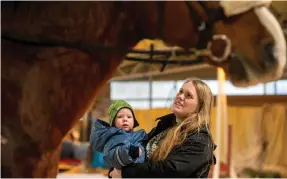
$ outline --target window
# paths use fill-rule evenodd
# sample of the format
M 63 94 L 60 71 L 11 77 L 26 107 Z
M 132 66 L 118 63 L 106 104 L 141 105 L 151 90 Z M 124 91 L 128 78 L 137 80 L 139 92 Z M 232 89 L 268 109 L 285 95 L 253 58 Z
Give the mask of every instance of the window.
M 277 94 L 281 95 L 285 94 L 286 96 L 287 92 L 287 80 L 281 80 L 276 83 L 277 84 L 276 89 L 277 87 Z
M 171 105 L 178 91 L 182 85 L 184 81 L 180 80 L 178 81 L 151 81 L 153 82 L 145 81 L 139 81 L 119 82 L 115 81 L 111 82 L 111 100 L 120 99 L 125 100 L 129 103 L 136 109 L 149 109 L 150 107 L 155 108 L 169 108 Z M 280 81 L 265 83 L 267 84 L 260 84 L 253 86 L 245 88 L 236 87 L 232 85 L 230 81 L 226 81 L 225 86 L 225 91 L 227 95 L 273 95 L 277 94 L 282 95 L 287 95 L 287 80 L 278 80 Z M 211 90 L 214 96 L 218 94 L 218 84 L 217 80 L 204 80 Z
M 217 95 L 218 93 L 218 84 L 217 80 L 204 80 L 204 82 L 208 85 L 211 90 L 213 95 Z
M 111 98 L 112 100 L 119 99 L 148 99 L 149 97 L 149 82 L 145 81 L 141 82 L 137 81 L 133 81 L 129 82 L 112 82 L 111 85 Z
M 152 103 L 152 108 L 167 108 L 171 107 L 173 100 L 174 99 L 169 99 L 165 100 L 153 100 Z
M 226 84 L 226 94 L 231 95 L 263 95 L 264 93 L 264 86 L 263 84 L 259 84 L 254 86 L 248 87 L 242 88 L 244 87 L 236 87 L 231 84 L 231 82 L 227 81 Z
M 177 86 L 175 81 L 153 81 L 152 84 L 152 98 L 162 98 L 164 99 L 169 98 L 176 95 L 177 90 Z
M 126 100 L 126 102 L 127 102 L 131 105 L 133 109 L 148 109 L 150 108 L 150 104 L 149 100 Z
M 275 93 L 275 87 L 276 83 L 274 82 L 268 82 L 270 83 L 266 83 L 265 86 L 265 94 L 272 95 L 276 94 Z

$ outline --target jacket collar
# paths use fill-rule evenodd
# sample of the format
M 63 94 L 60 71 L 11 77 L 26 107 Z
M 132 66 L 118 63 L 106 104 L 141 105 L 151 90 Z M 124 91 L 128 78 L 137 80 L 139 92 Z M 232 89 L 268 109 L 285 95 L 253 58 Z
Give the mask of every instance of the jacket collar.
M 165 124 L 167 124 L 172 125 L 176 123 L 176 117 L 174 113 L 170 113 L 170 114 L 163 116 L 160 117 L 155 120 L 155 121 L 159 121 Z
M 177 123 L 176 121 L 176 117 L 174 113 L 169 113 L 171 114 L 168 114 L 164 116 L 162 116 L 156 119 L 155 121 L 160 121 L 161 125 L 165 127 L 166 128 L 170 127 L 176 124 Z M 205 133 L 209 134 L 208 129 L 207 131 L 206 127 L 201 127 L 200 132 L 201 133 Z
M 170 113 L 170 114 L 163 116 L 160 117 L 155 120 L 155 121 L 159 121 L 159 123 L 155 129 L 152 133 L 149 134 L 152 136 L 154 136 L 168 128 L 176 124 L 176 117 L 174 113 Z M 199 132 L 200 133 L 205 133 L 209 135 L 211 134 L 209 134 L 210 132 L 205 128 L 207 127 L 202 127 Z M 213 144 L 213 150 L 215 150 L 217 146 L 218 145 Z M 193 135 L 198 132 L 194 132 L 196 133 L 192 133 L 191 135 Z
M 168 114 L 164 116 L 162 116 L 156 119 L 155 121 L 161 120 L 159 121 L 173 120 L 174 119 L 175 121 L 176 117 L 174 113 L 169 113 L 171 114 Z

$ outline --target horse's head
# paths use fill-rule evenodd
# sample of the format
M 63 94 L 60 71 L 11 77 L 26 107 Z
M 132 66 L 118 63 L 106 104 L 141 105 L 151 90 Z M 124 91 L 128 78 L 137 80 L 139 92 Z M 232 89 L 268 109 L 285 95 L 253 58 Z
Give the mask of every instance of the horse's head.
M 224 1 L 219 4 L 223 7 L 226 16 L 226 20 L 221 21 L 215 24 L 215 32 L 218 34 L 224 34 L 231 39 L 232 49 L 236 56 L 229 58 L 228 63 L 221 65 L 230 76 L 230 78 L 233 84 L 239 86 L 246 86 L 264 82 L 273 81 L 278 79 L 282 76 L 286 62 L 286 43 L 283 32 L 278 22 L 265 5 L 268 2 L 258 1 L 242 1 L 240 2 Z
M 159 3 L 155 6 L 149 6 L 152 10 L 148 10 L 153 16 L 148 24 L 142 23 L 145 27 L 144 31 L 148 31 L 155 37 L 161 38 L 168 43 L 181 46 L 185 48 L 195 47 L 200 48 L 206 48 L 210 47 L 213 55 L 220 57 L 224 54 L 228 57 L 214 60 L 216 58 L 208 58 L 210 63 L 223 68 L 229 77 L 232 83 L 237 86 L 248 86 L 270 81 L 275 81 L 281 77 L 286 63 L 286 44 L 283 32 L 278 22 L 269 10 L 268 6 L 271 2 L 263 1 L 233 1 L 211 2 L 171 2 Z M 230 40 L 230 51 L 225 51 L 227 43 L 221 43 L 223 40 L 211 40 L 217 34 L 222 34 Z M 157 8 L 157 13 L 151 12 Z M 152 26 L 155 26 L 155 30 L 152 31 Z M 213 42 L 209 47 L 208 42 Z M 210 23 L 202 24 L 204 21 Z

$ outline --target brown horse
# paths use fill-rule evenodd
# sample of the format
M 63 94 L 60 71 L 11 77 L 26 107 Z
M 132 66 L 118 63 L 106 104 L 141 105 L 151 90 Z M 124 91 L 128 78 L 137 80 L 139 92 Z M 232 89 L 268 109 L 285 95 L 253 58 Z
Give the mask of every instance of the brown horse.
M 1 72 L 2 94 L 1 157 L 1 169 L 2 177 L 55 177 L 58 171 L 59 151 L 59 145 L 64 136 L 81 117 L 90 106 L 100 88 L 106 83 L 121 62 L 128 49 L 144 38 L 163 38 L 167 43 L 178 45 L 185 48 L 196 47 L 201 49 L 206 48 L 213 34 L 225 34 L 230 40 L 232 44 L 231 53 L 228 52 L 222 63 L 204 59 L 217 66 L 222 66 L 229 75 L 233 83 L 239 85 L 249 85 L 278 79 L 281 75 L 286 60 L 285 53 L 285 41 L 278 23 L 265 6 L 240 5 L 240 2 L 230 3 L 208 2 L 136 2 L 1 2 L 2 22 L 2 65 Z M 211 45 L 212 53 L 218 56 L 225 54 L 226 44 L 217 42 Z

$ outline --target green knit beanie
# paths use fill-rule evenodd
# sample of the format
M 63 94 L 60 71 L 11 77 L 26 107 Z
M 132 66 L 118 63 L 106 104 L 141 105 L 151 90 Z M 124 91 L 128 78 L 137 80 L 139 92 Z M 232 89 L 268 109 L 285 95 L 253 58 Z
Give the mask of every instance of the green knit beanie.
M 114 125 L 115 119 L 117 114 L 119 110 L 123 108 L 127 108 L 131 110 L 134 120 L 134 128 L 138 126 L 139 124 L 135 117 L 133 110 L 133 109 L 126 101 L 122 100 L 116 100 L 112 101 L 112 103 L 109 108 L 108 117 L 109 115 L 109 121 L 111 126 Z

